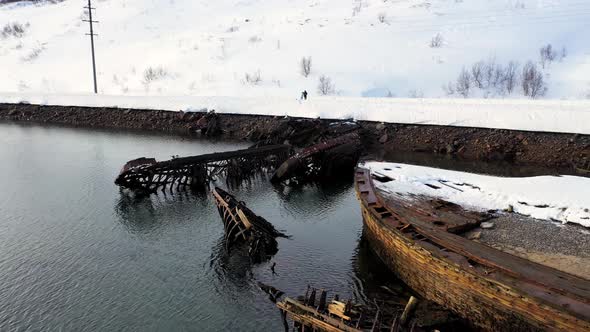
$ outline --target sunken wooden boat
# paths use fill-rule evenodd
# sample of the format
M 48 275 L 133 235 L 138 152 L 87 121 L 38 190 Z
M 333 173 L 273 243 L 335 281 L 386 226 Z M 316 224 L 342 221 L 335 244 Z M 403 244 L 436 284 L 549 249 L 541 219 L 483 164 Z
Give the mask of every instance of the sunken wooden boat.
M 157 162 L 154 158 L 141 158 L 129 161 L 123 167 L 115 182 L 120 187 L 143 193 L 156 193 L 158 189 L 164 190 L 168 187 L 172 192 L 172 188 L 200 188 L 207 187 L 210 181 L 214 180 L 224 175 L 228 180 L 237 181 L 250 177 L 260 170 L 274 170 L 291 155 L 291 147 L 287 145 L 273 145 L 247 149 L 207 154 L 188 157 L 174 158 L 170 160 Z
M 407 319 L 408 314 L 404 317 L 392 313 L 389 309 L 376 306 L 371 306 L 355 303 L 351 300 L 342 301 L 336 293 L 331 300 L 327 297 L 328 292 L 322 289 L 308 288 L 304 296 L 300 296 L 296 298 L 282 297 L 285 293 L 271 286 L 258 282 L 259 288 L 269 295 L 269 299 L 280 309 L 285 331 L 289 331 L 287 317 L 293 321 L 293 331 L 318 331 L 341 332 L 381 332 L 400 331 L 405 330 L 401 319 Z M 418 327 L 417 331 L 422 331 Z
M 326 140 L 306 148 L 297 153 L 282 163 L 276 170 L 271 179 L 272 182 L 280 182 L 292 179 L 307 180 L 317 180 L 337 177 L 347 173 L 352 174 L 360 156 L 360 138 L 357 131 L 353 131 L 346 134 Z
M 224 229 L 225 233 L 224 238 L 226 249 L 228 251 L 234 246 L 245 244 L 248 248 L 248 255 L 253 263 L 257 263 L 265 261 L 269 259 L 278 252 L 278 246 L 277 237 L 287 237 L 285 234 L 275 229 L 272 224 L 256 214 L 249 209 L 244 202 L 238 200 L 233 196 L 220 188 L 216 187 L 212 192 L 215 199 L 217 208 L 224 225 Z
M 541 330 L 564 331 L 590 331 L 590 281 L 492 248 L 458 235 L 483 220 L 473 220 L 473 215 L 458 206 L 441 204 L 421 205 L 412 204 L 407 201 L 385 198 L 377 192 L 373 181 L 391 181 L 372 177 L 369 169 L 357 168 L 355 175 L 355 186 L 361 205 L 365 234 L 374 252 L 407 284 L 423 297 L 447 308 L 466 319 L 477 328 L 489 331 L 522 331 Z

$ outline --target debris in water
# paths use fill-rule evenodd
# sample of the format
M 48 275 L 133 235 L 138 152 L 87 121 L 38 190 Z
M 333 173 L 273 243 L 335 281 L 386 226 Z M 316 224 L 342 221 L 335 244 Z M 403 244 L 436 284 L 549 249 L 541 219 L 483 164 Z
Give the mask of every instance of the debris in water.
M 158 162 L 153 158 L 141 158 L 130 161 L 124 166 L 115 182 L 119 186 L 139 192 L 148 193 L 155 193 L 158 189 L 165 190 L 166 188 L 181 187 L 203 188 L 207 187 L 210 181 L 225 175 L 231 181 L 238 181 L 248 178 L 257 172 L 266 169 L 274 169 L 289 157 L 291 152 L 291 147 L 286 145 L 274 145 L 257 148 L 208 154 L 181 158 L 177 156 L 171 160 Z
M 217 207 L 224 224 L 226 249 L 229 250 L 235 245 L 242 243 L 248 244 L 248 253 L 253 263 L 259 263 L 269 259 L 278 252 L 278 244 L 276 238 L 279 237 L 288 238 L 285 234 L 275 229 L 273 225 L 247 208 L 244 202 L 238 200 L 233 196 L 221 189 L 216 187 L 212 193 L 215 198 Z
M 356 131 L 307 147 L 284 162 L 275 172 L 271 180 L 274 182 L 280 182 L 295 178 L 308 180 L 329 178 L 348 173 L 352 174 L 360 156 L 360 137 Z

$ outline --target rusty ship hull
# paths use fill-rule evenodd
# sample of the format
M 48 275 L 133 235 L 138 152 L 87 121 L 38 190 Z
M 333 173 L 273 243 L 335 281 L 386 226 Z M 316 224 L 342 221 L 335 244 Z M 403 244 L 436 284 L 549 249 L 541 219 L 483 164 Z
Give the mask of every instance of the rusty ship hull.
M 489 331 L 590 331 L 590 281 L 508 254 L 448 232 L 438 218 L 435 224 L 431 215 L 404 205 L 385 204 L 383 199 L 376 190 L 369 169 L 358 168 L 355 173 L 355 187 L 361 206 L 364 225 L 364 233 L 372 249 L 389 268 L 408 285 L 423 297 L 447 308 L 464 318 L 477 329 Z

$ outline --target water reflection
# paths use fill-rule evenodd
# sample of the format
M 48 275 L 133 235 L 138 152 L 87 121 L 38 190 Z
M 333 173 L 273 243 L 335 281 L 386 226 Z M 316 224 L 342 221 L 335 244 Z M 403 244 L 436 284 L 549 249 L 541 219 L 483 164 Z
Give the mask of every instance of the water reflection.
M 351 286 L 353 290 L 354 300 L 365 305 L 371 305 L 376 302 L 394 307 L 399 307 L 405 305 L 409 297 L 413 295 L 402 281 L 394 276 L 384 264 L 374 253 L 371 249 L 367 240 L 363 233 L 358 241 L 355 251 L 351 260 L 352 266 Z
M 351 179 L 343 179 L 339 181 L 319 182 L 308 183 L 303 185 L 291 186 L 280 184 L 275 184 L 274 189 L 281 203 L 281 206 L 292 214 L 302 216 L 306 219 L 318 220 L 331 214 L 347 199 L 353 183 Z
M 193 211 L 199 215 L 204 211 L 209 208 L 208 193 L 195 191 L 177 191 L 172 194 L 160 192 L 157 194 L 147 196 L 143 195 L 135 195 L 124 192 L 120 192 L 119 198 L 115 203 L 114 209 L 117 216 L 117 220 L 131 233 L 149 233 L 153 232 L 161 227 L 174 225 L 175 223 L 185 221 Z
M 240 293 L 254 285 L 254 275 L 252 271 L 252 267 L 246 245 L 241 245 L 233 247 L 229 252 L 226 248 L 224 237 L 220 237 L 213 247 L 209 262 L 206 268 L 209 273 L 213 275 L 212 281 L 216 291 L 219 293 L 227 293 L 228 289 L 232 295 Z M 232 288 L 229 290 L 228 287 Z

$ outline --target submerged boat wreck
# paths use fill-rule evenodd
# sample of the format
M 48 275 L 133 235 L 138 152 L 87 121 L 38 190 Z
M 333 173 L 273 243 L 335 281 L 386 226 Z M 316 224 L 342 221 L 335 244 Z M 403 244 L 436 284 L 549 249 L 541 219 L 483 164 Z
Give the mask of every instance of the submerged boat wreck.
M 271 180 L 274 182 L 280 182 L 295 178 L 310 180 L 331 178 L 348 173 L 352 173 L 357 162 L 360 156 L 360 138 L 357 132 L 354 131 L 335 138 L 329 139 L 308 147 L 295 154 L 284 162 L 275 172 Z
M 423 197 L 409 201 L 394 193 L 385 200 L 375 188 L 374 181 L 388 182 L 394 179 L 373 177 L 368 169 L 358 168 L 355 174 L 355 187 L 361 204 L 365 235 L 376 254 L 407 284 L 426 299 L 436 302 L 463 317 L 477 328 L 489 331 L 528 331 L 533 330 L 590 331 L 590 281 L 586 279 L 515 256 L 463 237 L 462 233 L 478 225 L 489 217 L 484 214 L 467 211 L 457 205 Z
M 153 158 L 141 158 L 129 161 L 123 168 L 114 183 L 121 187 L 142 193 L 154 193 L 159 189 L 163 190 L 175 187 L 206 187 L 209 182 L 221 176 L 226 176 L 231 179 L 238 180 L 246 178 L 263 169 L 274 169 L 289 157 L 291 152 L 291 147 L 287 145 L 274 145 L 263 147 L 216 153 L 207 154 L 196 156 L 179 158 L 158 162 Z
M 253 263 L 257 263 L 265 261 L 269 259 L 278 252 L 278 244 L 276 238 L 279 237 L 288 238 L 285 234 L 275 229 L 273 225 L 247 208 L 244 202 L 238 200 L 233 196 L 221 189 L 216 187 L 212 192 L 215 199 L 219 214 L 223 221 L 225 234 L 225 246 L 228 251 L 234 246 L 244 244 L 248 247 L 248 255 Z
M 402 318 L 407 321 L 411 311 L 406 311 L 404 315 L 396 315 L 392 312 L 375 306 L 371 307 L 352 302 L 351 300 L 341 301 L 337 294 L 330 301 L 327 291 L 308 287 L 306 294 L 295 299 L 285 297 L 280 300 L 285 293 L 277 289 L 259 282 L 258 286 L 269 295 L 270 299 L 280 309 L 285 331 L 289 331 L 288 317 L 293 321 L 293 331 L 302 331 L 360 332 L 367 331 L 375 332 L 382 331 L 398 331 L 403 329 Z M 416 302 L 412 301 L 411 307 L 413 308 Z

